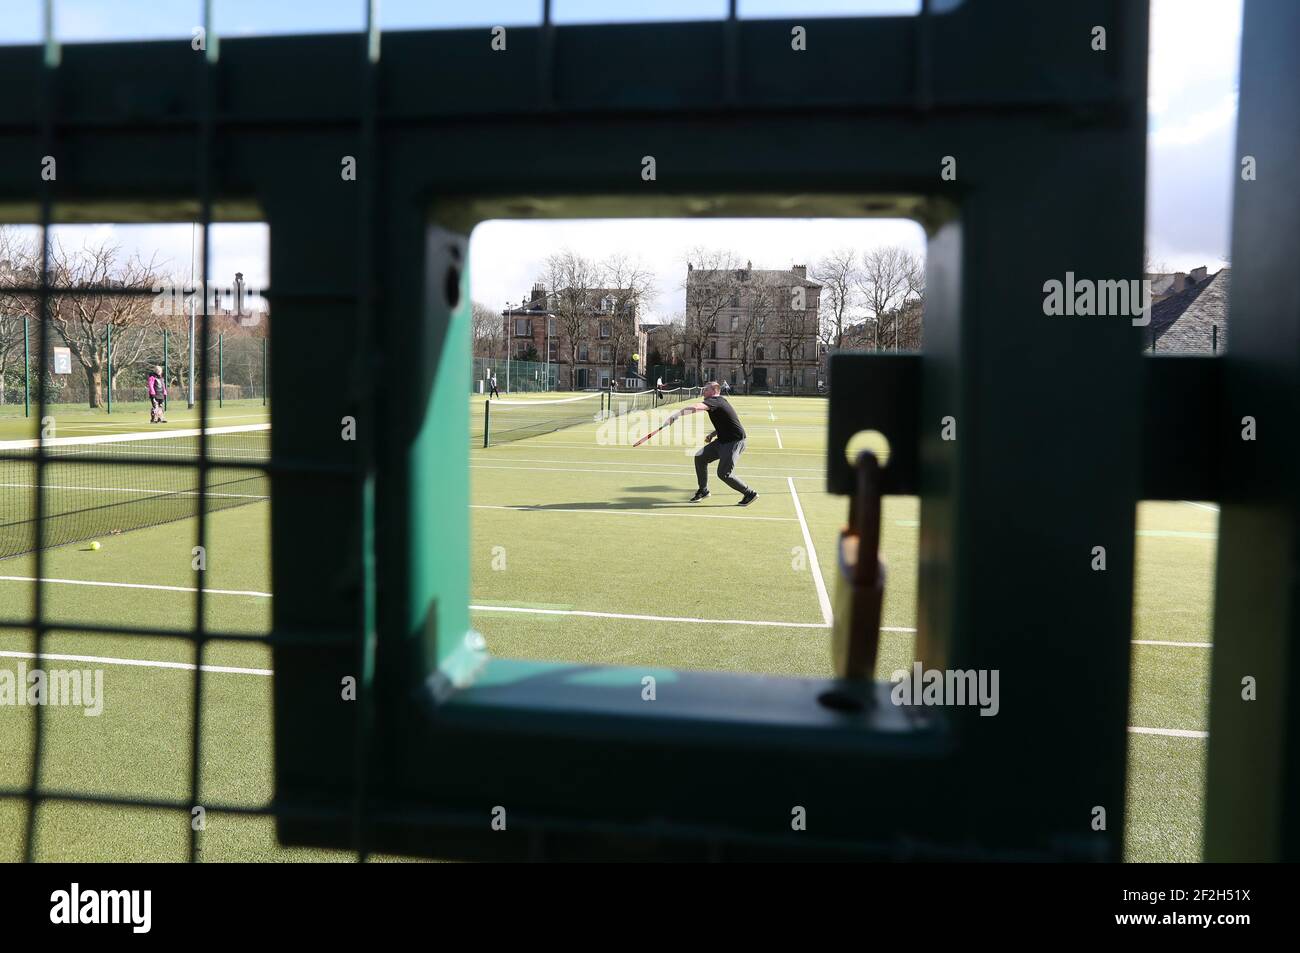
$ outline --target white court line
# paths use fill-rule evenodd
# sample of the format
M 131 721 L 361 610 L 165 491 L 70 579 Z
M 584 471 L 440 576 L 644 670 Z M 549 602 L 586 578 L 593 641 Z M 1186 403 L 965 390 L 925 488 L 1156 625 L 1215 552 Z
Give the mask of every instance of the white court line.
M 1202 648 L 1208 649 L 1213 647 L 1213 643 L 1205 642 L 1175 641 L 1163 640 L 1131 640 L 1130 644 L 1137 645 Z M 917 628 L 909 627 L 893 627 L 881 626 L 881 632 L 915 633 Z
M 802 511 L 796 494 L 794 499 L 810 554 L 810 558 L 825 622 L 814 623 L 674 617 L 521 607 L 470 605 L 470 610 L 505 612 L 525 614 L 567 615 L 602 618 L 613 618 L 648 621 L 788 627 L 823 629 L 831 626 L 832 616 L 815 551 L 812 547 L 806 524 L 802 522 Z M 41 583 L 192 593 L 197 592 L 197 588 L 131 583 L 42 578 Z M 1158 640 L 1132 640 L 1130 644 L 1141 645 L 1198 648 L 1213 648 L 1213 643 Z M 212 589 L 204 589 L 205 594 L 250 596 L 260 598 L 271 598 L 271 593 L 255 591 Z M 904 633 L 916 633 L 915 627 L 881 626 L 881 632 Z M 34 577 L 0 576 L 0 581 L 29 582 L 37 581 Z M 768 518 L 790 521 L 790 518 Z M 502 509 L 515 509 L 512 507 L 498 507 Z M 746 517 L 720 517 L 737 519 Z
M 696 508 L 686 509 L 683 504 L 681 512 L 649 512 L 633 510 L 611 509 L 560 508 L 522 505 L 511 506 L 501 505 L 472 504 L 471 509 L 505 510 L 523 512 L 552 513 L 591 513 L 616 516 L 649 517 L 708 518 L 730 520 L 771 521 L 794 522 L 794 517 L 773 517 L 741 515 L 732 516 L 702 513 Z
M 1216 512 L 1219 512 L 1219 506 L 1214 504 L 1209 504 L 1193 501 L 1183 500 L 1185 501 L 1180 501 L 1187 505 Z
M 101 581 L 79 580 L 56 578 L 39 578 L 41 584 L 58 584 L 112 588 L 190 593 L 198 592 L 198 588 L 190 587 Z M 208 588 L 202 591 L 206 594 L 244 596 L 263 598 L 270 598 L 272 594 L 268 592 L 237 590 L 215 589 Z M 34 577 L 8 576 L 0 576 L 0 581 L 25 582 L 34 582 L 39 581 Z
M 127 659 L 78 655 L 47 653 L 40 654 L 40 659 L 48 660 L 84 662 L 99 664 L 186 670 L 192 672 L 196 666 L 190 663 Z M 206 664 L 200 667 L 203 672 L 268 676 L 274 675 L 272 670 L 210 665 Z M 37 659 L 36 653 L 0 651 L 0 657 L 27 659 Z
M 828 623 L 746 620 L 728 619 L 712 619 L 689 617 L 674 617 L 589 611 L 478 605 L 471 604 L 469 608 L 473 611 L 566 616 L 619 619 L 640 621 L 718 625 L 741 625 L 771 627 L 814 629 L 825 629 L 829 627 Z
M 778 430 L 774 428 L 773 432 L 774 432 L 778 444 L 778 448 L 783 449 L 783 444 L 781 440 L 780 434 Z
M 173 662 L 48 653 L 42 653 L 40 660 L 83 662 L 93 664 L 193 671 L 195 667 L 192 663 Z M 1208 732 L 1204 731 L 1128 726 L 1127 732 L 1149 735 L 1195 739 L 1208 739 Z M 209 665 L 202 665 L 201 670 L 206 673 L 249 675 L 264 677 L 274 676 L 273 670 Z M 0 657 L 36 660 L 35 653 L 0 651 Z M 763 623 L 769 625 L 777 625 L 782 623 Z M 654 617 L 630 617 L 650 619 Z
M 832 622 L 833 616 L 829 599 L 809 530 L 800 503 L 795 487 L 793 477 L 787 477 L 788 486 L 794 504 L 804 540 L 809 554 L 810 566 L 817 592 L 819 602 L 825 623 L 828 627 Z
M 1129 726 L 1127 730 L 1131 733 L 1199 739 L 1208 738 L 1208 731 L 1173 729 L 1167 729 Z

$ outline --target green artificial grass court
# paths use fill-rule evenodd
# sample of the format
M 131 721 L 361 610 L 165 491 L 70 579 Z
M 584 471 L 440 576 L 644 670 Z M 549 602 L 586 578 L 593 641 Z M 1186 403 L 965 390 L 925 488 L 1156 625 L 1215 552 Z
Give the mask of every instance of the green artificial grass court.
M 824 491 L 825 400 L 811 398 L 733 398 L 750 436 L 736 473 L 762 494 L 749 509 L 711 473 L 712 498 L 693 506 L 692 446 L 654 443 L 635 449 L 603 440 L 596 422 L 472 452 L 472 620 L 496 655 L 537 659 L 821 676 L 830 673 L 826 628 L 801 513 L 827 586 L 831 588 L 834 544 L 848 504 Z M 100 793 L 188 799 L 193 671 L 122 662 L 193 663 L 193 648 L 185 641 L 54 632 L 46 637 L 45 652 L 120 660 L 95 663 L 49 660 L 46 666 L 103 668 L 105 709 L 97 718 L 69 708 L 49 708 L 41 781 L 54 788 Z M 1135 644 L 1130 726 L 1161 732 L 1206 731 L 1211 608 L 1217 510 L 1204 504 L 1152 502 L 1140 505 L 1134 640 L 1169 644 Z M 195 575 L 189 565 L 196 527 L 192 519 L 116 536 L 95 553 L 81 543 L 45 553 L 45 590 L 45 612 L 55 621 L 187 628 L 193 620 Z M 240 671 L 208 671 L 204 675 L 202 795 L 213 801 L 260 804 L 273 794 L 270 653 L 258 646 L 212 643 L 203 662 Z M 1200 860 L 1205 744 L 1198 734 L 1131 733 L 1126 858 L 1135 862 Z M 39 808 L 36 851 L 40 859 L 116 860 L 183 859 L 188 855 L 187 813 L 49 802 Z M 265 633 L 270 621 L 268 507 L 258 503 L 210 515 L 206 616 L 209 629 Z M 912 498 L 886 499 L 881 546 L 889 567 L 878 678 L 911 664 L 915 613 L 919 506 Z M 203 860 L 348 860 L 348 852 L 280 848 L 270 819 L 210 814 L 201 840 Z M 31 634 L 5 623 L 30 612 L 32 557 L 0 561 L 0 653 L 32 652 Z M 0 706 L 0 786 L 26 785 L 31 759 L 31 708 Z M 1 799 L 0 860 L 20 859 L 26 808 L 20 801 Z M 15 669 L 22 659 L 0 654 L 0 668 Z M 481 419 L 482 399 L 473 399 L 469 420 Z
M 48 436 L 62 438 L 171 429 L 197 429 L 200 425 L 200 408 L 187 408 L 183 399 L 173 400 L 167 414 L 168 424 L 150 424 L 149 419 L 149 404 L 144 402 L 115 403 L 111 415 L 103 408 L 92 410 L 81 404 L 47 404 L 44 415 L 54 420 L 54 429 Z M 270 407 L 258 399 L 226 400 L 221 408 L 214 399 L 208 406 L 208 426 L 212 427 L 267 423 L 271 422 Z M 37 405 L 33 402 L 30 416 L 25 417 L 23 404 L 0 404 L 0 441 L 31 439 L 38 435 L 40 427 Z

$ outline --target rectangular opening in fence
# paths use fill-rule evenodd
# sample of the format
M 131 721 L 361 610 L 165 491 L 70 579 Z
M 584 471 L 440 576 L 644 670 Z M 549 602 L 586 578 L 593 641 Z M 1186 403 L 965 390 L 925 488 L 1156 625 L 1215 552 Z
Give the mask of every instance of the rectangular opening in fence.
M 473 339 L 470 414 L 473 621 L 494 655 L 534 659 L 813 675 L 830 674 L 829 624 L 839 538 L 847 517 L 847 498 L 828 493 L 825 466 L 831 356 L 845 351 L 916 352 L 923 346 L 926 235 L 916 222 L 890 219 L 611 219 L 485 222 L 473 231 L 470 250 Z M 914 496 L 891 496 L 884 501 L 882 551 L 889 568 L 881 667 L 910 665 L 915 613 L 919 505 Z

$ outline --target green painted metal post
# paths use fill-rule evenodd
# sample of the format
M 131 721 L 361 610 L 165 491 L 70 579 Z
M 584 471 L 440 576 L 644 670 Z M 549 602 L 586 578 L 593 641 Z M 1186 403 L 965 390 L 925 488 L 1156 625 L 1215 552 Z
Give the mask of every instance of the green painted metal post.
M 218 399 L 219 407 L 224 407 L 224 331 L 218 334 Z
M 267 401 L 267 362 L 266 357 L 267 341 L 264 337 L 261 342 L 261 370 L 262 392 L 262 405 L 266 407 Z
M 29 320 L 24 316 L 23 323 L 24 357 L 24 417 L 30 417 L 30 347 Z
M 112 414 L 112 386 L 113 382 L 112 359 L 112 328 L 110 324 L 106 331 L 106 364 L 107 370 L 106 379 L 103 386 L 106 388 L 106 413 Z

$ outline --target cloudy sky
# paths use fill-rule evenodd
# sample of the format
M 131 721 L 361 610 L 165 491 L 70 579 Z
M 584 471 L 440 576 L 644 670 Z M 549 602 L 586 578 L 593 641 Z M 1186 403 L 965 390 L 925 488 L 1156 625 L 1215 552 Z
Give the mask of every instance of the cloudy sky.
M 1217 270 L 1228 253 L 1232 186 L 1236 169 L 1234 149 L 1241 0 L 1151 0 L 1147 238 L 1154 262 L 1183 271 L 1203 264 Z M 811 263 L 835 248 L 901 244 L 923 252 L 923 234 L 913 223 L 890 221 L 611 220 L 596 222 L 492 222 L 475 230 L 471 252 L 473 298 L 496 308 L 524 297 L 550 250 L 567 247 L 594 259 L 622 251 L 654 271 L 661 293 L 651 310 L 664 317 L 682 308 L 681 285 L 687 248 L 702 245 L 729 249 L 763 269 Z M 54 28 L 61 41 L 188 38 L 200 17 L 202 0 L 56 0 Z M 223 36 L 355 30 L 362 26 L 363 0 L 315 0 L 291 3 L 262 0 L 214 0 L 214 25 Z M 385 29 L 526 25 L 540 20 L 541 0 L 380 0 L 380 24 Z M 728 0 L 553 0 L 554 19 L 560 23 L 626 20 L 712 19 L 725 15 Z M 72 245 L 109 238 L 147 258 L 155 255 L 177 274 L 189 274 L 192 228 L 184 225 L 60 227 L 58 239 Z M 267 232 L 263 225 L 214 226 L 212 274 L 224 280 L 241 270 L 252 287 L 266 287 L 269 277 Z M 741 17 L 873 13 L 915 13 L 920 0 L 739 0 Z M 0 45 L 37 42 L 41 35 L 41 0 L 3 0 Z

